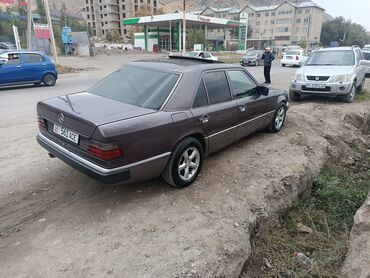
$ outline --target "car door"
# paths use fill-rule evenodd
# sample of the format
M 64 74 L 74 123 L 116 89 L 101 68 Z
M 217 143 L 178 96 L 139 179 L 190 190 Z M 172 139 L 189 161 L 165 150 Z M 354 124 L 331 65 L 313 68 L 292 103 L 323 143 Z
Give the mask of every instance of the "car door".
M 203 132 L 207 136 L 209 148 L 209 152 L 214 152 L 234 142 L 235 138 L 237 123 L 238 112 L 237 111 L 236 103 L 232 98 L 226 75 L 224 70 L 217 70 L 204 73 L 200 81 L 195 98 L 193 107 L 191 110 L 196 120 L 197 125 Z
M 365 78 L 366 70 L 366 66 L 364 65 L 360 65 L 360 61 L 363 60 L 363 56 L 360 50 L 357 49 L 356 52 L 356 75 L 358 79 L 357 83 L 357 87 L 358 86 L 363 83 L 363 82 Z
M 6 62 L 2 65 L 0 67 L 0 84 L 8 84 L 13 83 L 22 82 L 23 78 L 22 77 L 22 69 L 21 65 L 20 54 L 18 53 L 7 53 L 5 59 L 6 57 Z
M 22 53 L 22 64 L 24 76 L 25 81 L 30 82 L 37 81 L 41 81 L 43 76 L 44 71 L 47 69 L 47 64 L 43 56 L 37 53 Z
M 258 84 L 251 78 L 247 72 L 237 69 L 231 69 L 226 71 L 231 84 L 232 92 L 235 98 L 238 108 L 238 126 L 236 134 L 236 139 L 238 140 L 264 127 L 265 118 L 268 116 L 269 108 L 269 97 L 260 94 L 258 88 Z

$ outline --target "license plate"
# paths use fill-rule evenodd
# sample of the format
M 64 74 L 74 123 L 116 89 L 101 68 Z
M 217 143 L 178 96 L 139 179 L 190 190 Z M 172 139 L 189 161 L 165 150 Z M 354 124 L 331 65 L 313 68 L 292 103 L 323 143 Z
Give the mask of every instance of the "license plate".
M 286 59 L 292 59 L 294 57 L 290 56 L 286 56 Z
M 76 133 L 64 127 L 62 127 L 56 124 L 54 124 L 53 131 L 55 133 L 62 137 L 63 137 L 77 144 L 78 144 L 79 140 L 79 135 Z
M 324 84 L 307 84 L 306 87 L 307 88 L 323 89 L 327 88 L 326 87 L 326 85 Z

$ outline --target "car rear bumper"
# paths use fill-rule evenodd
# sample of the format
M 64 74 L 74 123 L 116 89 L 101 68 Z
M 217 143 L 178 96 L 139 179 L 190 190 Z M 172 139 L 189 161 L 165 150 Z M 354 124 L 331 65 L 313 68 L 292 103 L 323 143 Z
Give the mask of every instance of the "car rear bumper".
M 340 83 L 336 82 L 320 82 L 311 81 L 313 82 L 305 81 L 301 81 L 291 80 L 290 85 L 290 89 L 294 91 L 298 92 L 304 95 L 330 95 L 334 96 L 341 95 L 345 95 L 349 93 L 352 87 L 352 82 L 344 82 Z M 315 88 L 317 89 L 309 88 L 306 86 L 309 84 L 324 84 L 326 88 Z
M 158 177 L 162 172 L 166 164 L 171 153 L 167 153 L 131 164 L 114 168 L 105 168 L 81 157 L 49 139 L 40 133 L 36 137 L 39 144 L 49 152 L 77 170 L 105 184 L 128 183 L 140 181 Z
M 241 60 L 240 63 L 243 67 L 243 63 L 245 65 L 256 65 L 257 61 L 258 60 Z
M 292 59 L 293 60 L 281 60 L 281 64 L 288 65 L 293 65 L 297 66 L 301 65 L 302 62 L 300 60 L 296 60 Z

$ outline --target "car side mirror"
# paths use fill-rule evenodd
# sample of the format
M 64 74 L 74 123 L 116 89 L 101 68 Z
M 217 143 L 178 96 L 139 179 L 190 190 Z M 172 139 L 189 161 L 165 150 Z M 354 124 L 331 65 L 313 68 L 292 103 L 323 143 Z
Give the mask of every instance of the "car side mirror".
M 258 86 L 257 88 L 257 92 L 261 95 L 268 96 L 269 92 L 269 88 L 268 88 L 264 86 Z
M 370 61 L 366 60 L 360 60 L 360 65 L 370 66 Z

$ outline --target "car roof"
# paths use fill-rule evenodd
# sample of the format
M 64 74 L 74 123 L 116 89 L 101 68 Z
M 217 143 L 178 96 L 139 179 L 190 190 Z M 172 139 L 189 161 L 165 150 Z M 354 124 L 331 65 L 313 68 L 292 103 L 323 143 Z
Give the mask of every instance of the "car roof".
M 213 62 L 209 60 L 193 58 L 185 57 L 179 57 L 175 58 L 162 58 L 154 59 L 140 60 L 128 63 L 127 65 L 143 67 L 165 71 L 180 73 L 199 70 L 205 70 L 220 69 L 239 66 L 234 64 L 227 64 L 220 62 Z
M 45 55 L 46 54 L 42 51 L 34 50 L 23 50 L 11 49 L 9 50 L 5 50 L 1 51 L 0 55 L 1 54 L 12 53 L 32 53 L 41 54 Z
M 348 50 L 353 50 L 356 48 L 352 47 L 329 47 L 327 48 L 323 48 L 316 50 L 319 51 L 331 51 L 335 50 L 333 51 Z

